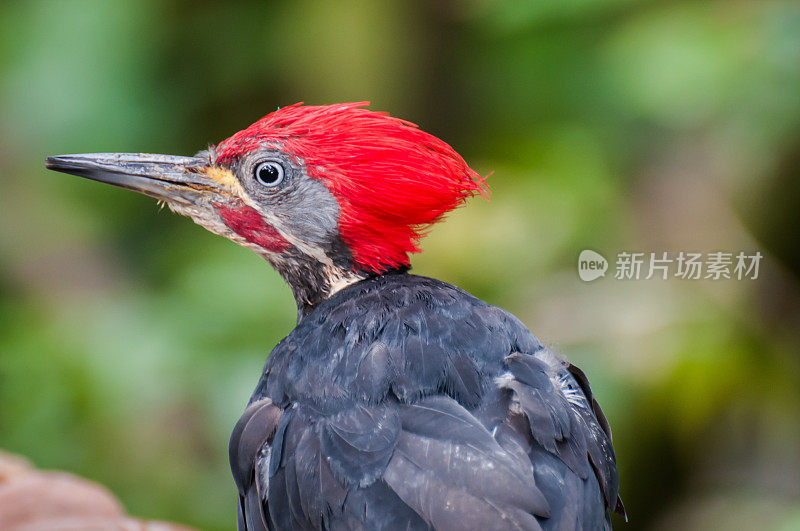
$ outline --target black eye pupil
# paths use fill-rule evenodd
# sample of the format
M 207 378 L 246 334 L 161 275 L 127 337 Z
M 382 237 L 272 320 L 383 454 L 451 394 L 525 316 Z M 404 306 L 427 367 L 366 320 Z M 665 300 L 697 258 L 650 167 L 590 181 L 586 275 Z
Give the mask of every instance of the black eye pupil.
M 274 166 L 270 165 L 266 165 L 260 169 L 259 176 L 261 180 L 267 183 L 276 181 L 278 178 L 278 170 Z
M 284 171 L 282 166 L 275 162 L 263 162 L 256 167 L 255 174 L 257 179 L 261 184 L 269 186 L 274 186 L 281 182 L 283 178 Z

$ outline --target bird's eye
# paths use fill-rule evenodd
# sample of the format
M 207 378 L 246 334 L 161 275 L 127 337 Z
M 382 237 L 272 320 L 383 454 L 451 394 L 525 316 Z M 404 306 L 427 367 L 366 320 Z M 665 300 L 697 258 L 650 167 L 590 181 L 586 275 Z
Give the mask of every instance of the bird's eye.
M 281 183 L 284 177 L 284 168 L 280 163 L 273 161 L 266 161 L 258 164 L 254 170 L 254 176 L 259 183 L 265 186 L 274 187 Z

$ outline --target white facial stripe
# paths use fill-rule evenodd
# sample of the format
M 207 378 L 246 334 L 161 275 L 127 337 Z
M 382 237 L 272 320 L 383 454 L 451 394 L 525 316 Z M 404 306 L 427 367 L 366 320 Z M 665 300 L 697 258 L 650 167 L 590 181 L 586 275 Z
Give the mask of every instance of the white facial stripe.
M 348 286 L 367 277 L 365 274 L 361 274 L 350 271 L 346 272 L 339 268 L 331 266 L 325 268 L 325 272 L 330 288 L 330 295 L 331 295 Z
M 281 236 L 303 253 L 315 259 L 319 262 L 332 268 L 334 265 L 332 261 L 321 248 L 311 245 L 288 232 L 281 221 L 274 215 L 261 209 L 257 204 L 249 198 L 242 198 L 246 203 L 260 213 L 267 221 L 271 225 L 278 231 Z

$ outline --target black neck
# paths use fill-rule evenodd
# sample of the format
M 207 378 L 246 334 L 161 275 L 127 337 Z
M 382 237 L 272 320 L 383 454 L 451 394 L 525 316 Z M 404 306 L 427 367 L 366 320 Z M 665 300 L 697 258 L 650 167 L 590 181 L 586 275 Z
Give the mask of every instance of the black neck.
M 313 258 L 298 252 L 282 254 L 279 260 L 270 260 L 273 267 L 280 273 L 291 289 L 298 309 L 298 323 L 312 311 L 320 303 L 328 298 L 334 293 L 346 286 L 367 278 L 377 276 L 377 273 L 357 272 L 351 267 L 345 267 L 334 265 L 325 265 Z M 403 273 L 409 270 L 409 267 L 403 266 L 379 274 L 388 274 Z
M 348 268 L 323 264 L 313 258 L 299 252 L 291 253 L 284 253 L 278 260 L 270 260 L 274 268 L 280 273 L 291 289 L 298 309 L 298 323 L 319 304 L 344 285 L 366 278 L 366 274 L 359 274 Z

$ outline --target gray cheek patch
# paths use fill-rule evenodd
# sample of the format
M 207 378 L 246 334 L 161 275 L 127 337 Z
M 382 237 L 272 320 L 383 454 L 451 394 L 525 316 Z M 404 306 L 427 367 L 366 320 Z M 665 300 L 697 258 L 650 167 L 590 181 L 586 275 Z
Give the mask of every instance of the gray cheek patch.
M 280 200 L 271 206 L 274 213 L 281 221 L 284 228 L 296 237 L 316 246 L 330 245 L 332 239 L 338 237 L 339 204 L 324 184 L 298 171 L 294 175 L 291 192 L 280 198 Z

